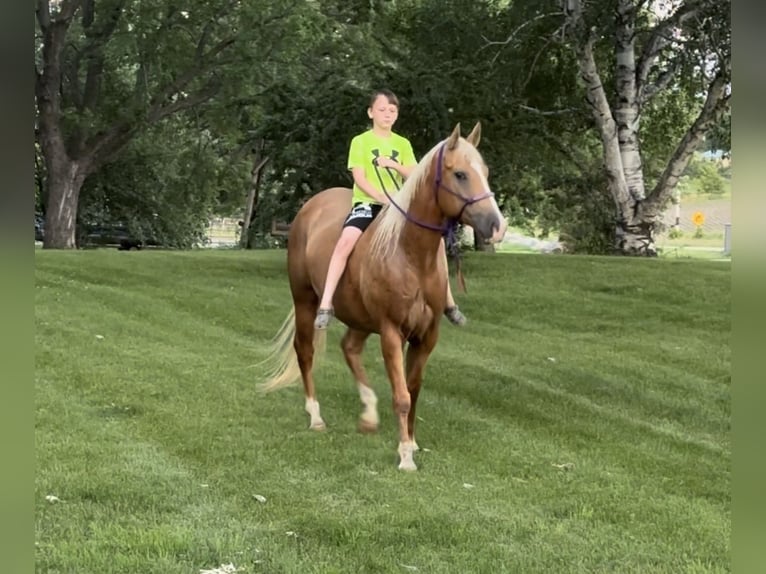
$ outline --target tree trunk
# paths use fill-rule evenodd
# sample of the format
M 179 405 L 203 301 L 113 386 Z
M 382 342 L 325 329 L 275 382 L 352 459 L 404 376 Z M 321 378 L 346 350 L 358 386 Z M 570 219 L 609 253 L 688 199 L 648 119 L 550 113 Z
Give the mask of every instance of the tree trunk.
M 50 249 L 72 249 L 77 246 L 76 235 L 76 219 L 79 194 L 86 176 L 85 170 L 76 162 L 65 158 L 56 158 L 48 163 L 46 185 L 47 204 L 45 215 L 45 227 L 43 243 L 43 248 Z
M 644 177 L 640 149 L 639 130 L 641 115 L 637 86 L 635 47 L 635 16 L 633 2 L 626 0 L 620 0 L 617 11 L 617 25 L 615 33 L 616 81 L 616 102 L 614 108 L 614 116 L 617 124 L 618 142 L 624 175 L 630 196 L 634 199 L 641 200 L 645 197 Z
M 254 152 L 253 166 L 251 173 L 250 189 L 247 197 L 240 239 L 240 247 L 244 249 L 252 249 L 251 235 L 249 230 L 258 202 L 259 191 L 263 168 L 270 158 L 262 158 L 265 141 L 262 139 L 255 145 Z
M 586 84 L 586 99 L 590 106 L 593 118 L 602 142 L 604 166 L 610 193 L 614 200 L 616 212 L 615 249 L 623 254 L 657 256 L 653 235 L 654 224 L 636 217 L 644 193 L 643 174 L 638 145 L 638 107 L 629 95 L 617 94 L 620 105 L 616 121 L 613 114 L 595 62 L 593 51 L 593 38 L 578 46 L 578 58 L 581 76 Z M 624 90 L 634 89 L 635 85 L 626 79 L 619 85 Z M 623 55 L 623 62 L 630 59 Z

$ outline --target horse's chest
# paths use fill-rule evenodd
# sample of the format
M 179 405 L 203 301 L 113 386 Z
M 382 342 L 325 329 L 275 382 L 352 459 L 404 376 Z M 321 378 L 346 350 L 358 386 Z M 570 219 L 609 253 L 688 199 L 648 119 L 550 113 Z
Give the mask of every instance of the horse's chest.
M 362 292 L 366 308 L 381 311 L 403 327 L 404 331 L 421 334 L 432 324 L 436 310 L 443 307 L 446 293 L 446 285 L 440 286 L 439 277 L 431 275 L 426 276 L 420 275 L 405 267 L 390 269 L 387 273 L 377 274 L 374 280 L 370 281 Z

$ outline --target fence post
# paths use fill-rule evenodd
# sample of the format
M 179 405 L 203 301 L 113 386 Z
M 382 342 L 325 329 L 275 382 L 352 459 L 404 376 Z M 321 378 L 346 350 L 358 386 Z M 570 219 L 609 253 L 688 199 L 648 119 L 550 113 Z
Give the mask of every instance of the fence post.
M 728 223 L 724 225 L 724 241 L 723 256 L 731 256 L 731 225 L 732 224 Z

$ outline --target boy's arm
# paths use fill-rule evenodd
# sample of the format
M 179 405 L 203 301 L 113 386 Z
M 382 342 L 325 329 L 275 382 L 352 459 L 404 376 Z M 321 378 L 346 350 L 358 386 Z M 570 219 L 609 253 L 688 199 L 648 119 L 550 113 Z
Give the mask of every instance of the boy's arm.
M 414 165 L 404 165 L 396 164 L 398 165 L 397 170 L 402 176 L 405 180 L 407 179 L 416 166 L 416 164 Z
M 403 165 L 387 157 L 381 157 L 377 159 L 377 164 L 381 167 L 387 168 L 391 168 L 395 170 L 405 179 L 409 176 L 413 169 L 414 169 L 417 164 Z
M 355 183 L 367 194 L 377 201 L 383 204 L 389 203 L 389 201 L 385 194 L 379 191 L 374 187 L 370 183 L 365 176 L 365 171 L 363 167 L 352 167 L 352 175 Z
M 417 161 L 409 141 L 405 139 L 403 142 L 402 154 L 400 159 L 401 163 L 392 160 L 392 159 L 385 157 L 378 158 L 378 165 L 383 165 L 381 166 L 395 169 L 405 180 L 409 177 L 412 172 L 417 165 Z

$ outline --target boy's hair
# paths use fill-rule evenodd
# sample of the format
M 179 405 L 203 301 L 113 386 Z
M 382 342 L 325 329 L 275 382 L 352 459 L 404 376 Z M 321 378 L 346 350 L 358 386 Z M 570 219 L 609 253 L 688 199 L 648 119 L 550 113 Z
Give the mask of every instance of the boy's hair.
M 382 95 L 382 96 L 386 97 L 389 103 L 399 107 L 399 101 L 396 95 L 391 91 L 387 89 L 378 89 L 373 92 L 370 97 L 369 104 L 369 108 L 372 108 L 374 104 L 378 97 Z

